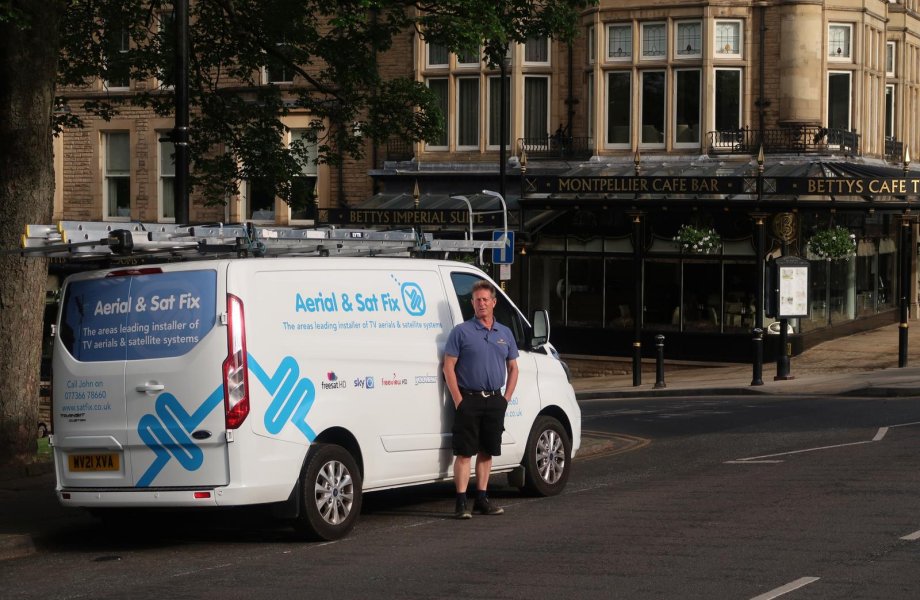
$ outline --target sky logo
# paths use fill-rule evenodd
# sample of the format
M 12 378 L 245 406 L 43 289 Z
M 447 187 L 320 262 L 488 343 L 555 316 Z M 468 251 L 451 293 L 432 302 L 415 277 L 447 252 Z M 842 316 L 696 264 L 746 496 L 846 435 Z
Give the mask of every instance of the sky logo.
M 366 389 L 373 389 L 375 386 L 375 382 L 374 378 L 369 376 L 365 378 L 365 385 Z

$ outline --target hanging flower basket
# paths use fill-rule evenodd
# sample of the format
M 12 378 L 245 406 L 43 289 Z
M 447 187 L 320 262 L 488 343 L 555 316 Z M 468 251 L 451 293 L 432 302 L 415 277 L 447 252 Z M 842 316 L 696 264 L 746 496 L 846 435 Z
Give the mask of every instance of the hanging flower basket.
M 838 226 L 817 231 L 808 241 L 808 250 L 817 258 L 830 261 L 843 259 L 847 260 L 856 254 L 856 244 L 855 235 L 844 227 Z
M 682 251 L 690 253 L 701 253 L 706 254 L 718 252 L 721 246 L 721 239 L 717 232 L 713 229 L 704 229 L 695 227 L 691 225 L 683 224 L 679 229 L 673 240 L 679 242 Z

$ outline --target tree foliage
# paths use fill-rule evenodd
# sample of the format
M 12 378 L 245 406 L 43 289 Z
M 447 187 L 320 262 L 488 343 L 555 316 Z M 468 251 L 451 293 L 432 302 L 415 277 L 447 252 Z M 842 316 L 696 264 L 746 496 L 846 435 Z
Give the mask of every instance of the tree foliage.
M 356 0 L 192 0 L 190 16 L 190 73 L 192 184 L 200 187 L 207 202 L 222 203 L 243 178 L 259 178 L 273 186 L 280 197 L 290 200 L 289 181 L 309 159 L 336 165 L 347 157 L 361 158 L 367 138 L 379 143 L 394 136 L 413 141 L 435 138 L 445 124 L 434 98 L 423 83 L 415 81 L 410 67 L 402 77 L 382 79 L 377 68 L 377 57 L 390 50 L 397 37 L 418 32 L 426 39 L 455 51 L 482 48 L 484 61 L 496 66 L 512 43 L 543 36 L 569 41 L 574 35 L 577 15 L 591 0 L 504 1 L 458 0 L 427 2 Z M 64 28 L 60 85 L 77 86 L 127 72 L 133 81 L 171 81 L 174 70 L 174 32 L 171 3 L 163 0 L 72 0 Z M 172 88 L 165 86 L 127 95 L 113 94 L 83 102 L 83 109 L 110 119 L 125 101 L 151 107 L 162 115 L 173 114 Z M 303 144 L 288 148 L 281 143 L 284 128 L 280 119 L 295 110 L 305 111 L 314 118 L 307 139 L 318 144 L 318 159 L 312 159 Z M 296 85 L 259 85 L 263 67 L 297 73 Z M 61 112 L 73 124 L 73 113 Z

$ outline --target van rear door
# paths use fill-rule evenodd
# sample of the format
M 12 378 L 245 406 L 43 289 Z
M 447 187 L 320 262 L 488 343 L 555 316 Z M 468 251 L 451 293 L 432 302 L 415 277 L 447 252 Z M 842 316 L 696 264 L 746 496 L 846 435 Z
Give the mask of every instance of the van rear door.
M 221 362 L 228 352 L 224 328 L 218 326 L 219 271 L 226 267 L 203 268 L 200 263 L 114 271 L 84 276 L 68 282 L 61 311 L 59 345 L 55 358 L 56 445 L 62 487 L 158 487 L 226 485 L 229 481 L 224 417 Z M 84 392 L 76 397 L 83 403 L 75 403 L 67 391 Z

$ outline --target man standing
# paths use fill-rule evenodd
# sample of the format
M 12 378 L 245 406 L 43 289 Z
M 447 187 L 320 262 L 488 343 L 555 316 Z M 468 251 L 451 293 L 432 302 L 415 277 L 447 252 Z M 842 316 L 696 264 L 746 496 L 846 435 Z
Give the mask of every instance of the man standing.
M 496 303 L 496 290 L 489 281 L 479 280 L 472 287 L 472 300 L 475 316 L 453 328 L 446 343 L 443 371 L 447 387 L 456 409 L 453 427 L 454 478 L 457 495 L 455 517 L 468 520 L 473 515 L 467 506 L 467 487 L 469 482 L 471 457 L 475 454 L 477 458 L 475 467 L 477 492 L 474 509 L 478 514 L 497 515 L 504 513 L 503 509 L 492 504 L 486 495 L 493 457 L 500 455 L 505 411 L 515 389 L 518 376 L 518 350 L 512 332 L 505 326 L 495 321 L 493 314 Z

